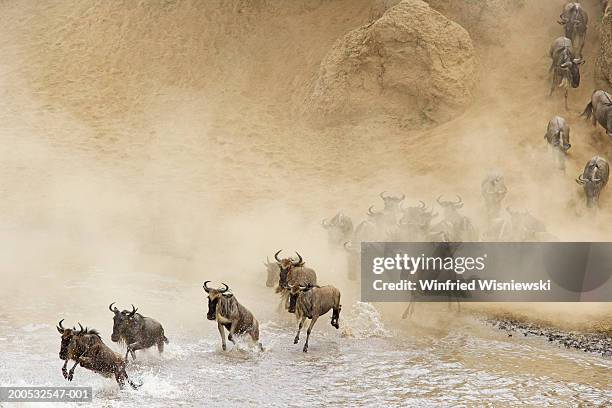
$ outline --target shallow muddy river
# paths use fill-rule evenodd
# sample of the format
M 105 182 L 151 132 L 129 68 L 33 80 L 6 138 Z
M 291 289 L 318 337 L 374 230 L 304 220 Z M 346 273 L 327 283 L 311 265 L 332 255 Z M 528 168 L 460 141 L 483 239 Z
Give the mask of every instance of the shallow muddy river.
M 127 372 L 135 381 L 143 384 L 139 390 L 119 390 L 114 381 L 99 376 L 79 367 L 71 386 L 93 386 L 94 406 L 164 407 L 180 405 L 193 406 L 424 406 L 487 404 L 509 406 L 521 403 L 533 406 L 576 406 L 581 404 L 606 406 L 612 399 L 611 383 L 612 365 L 610 358 L 557 347 L 538 337 L 511 336 L 465 314 L 450 313 L 446 318 L 435 322 L 429 321 L 435 313 L 423 313 L 428 306 L 420 305 L 413 322 L 385 321 L 373 305 L 345 299 L 340 320 L 341 328 L 335 331 L 329 324 L 329 316 L 320 319 L 313 331 L 308 354 L 301 352 L 305 332 L 299 345 L 292 344 L 295 331 L 291 317 L 277 311 L 277 300 L 271 290 L 261 287 L 244 303 L 259 316 L 265 352 L 258 352 L 242 341 L 223 353 L 215 323 L 205 320 L 205 296 L 179 282 L 162 278 L 139 295 L 155 300 L 149 308 L 164 316 L 163 303 L 172 301 L 175 320 L 165 326 L 170 343 L 161 357 L 156 350 L 138 352 L 136 361 L 128 365 Z M 78 321 L 100 330 L 104 341 L 117 351 L 122 349 L 110 340 L 112 318 L 94 291 L 89 305 L 73 309 L 69 298 L 21 305 L 21 309 L 10 307 L 0 314 L 0 384 L 17 386 L 34 385 L 60 386 L 69 384 L 62 377 L 59 357 L 59 336 L 54 327 L 55 321 L 43 319 L 37 307 L 46 307 L 44 315 L 67 317 L 66 324 L 76 315 L 86 316 L 96 307 L 95 319 Z M 70 288 L 89 286 L 95 274 L 87 279 L 70 281 Z M 62 303 L 73 312 L 62 314 L 51 312 Z M 195 300 L 202 301 L 196 311 L 183 306 Z M 19 294 L 14 294 L 9 303 L 17 306 Z M 164 299 L 159 296 L 161 289 L 170 294 Z M 179 321 L 181 310 L 185 313 L 183 322 Z M 162 323 L 172 318 L 167 315 Z

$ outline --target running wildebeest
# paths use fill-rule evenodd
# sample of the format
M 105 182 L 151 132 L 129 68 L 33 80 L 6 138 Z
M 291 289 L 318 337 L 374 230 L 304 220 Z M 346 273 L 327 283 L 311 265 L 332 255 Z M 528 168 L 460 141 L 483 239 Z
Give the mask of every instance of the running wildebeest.
M 549 71 L 552 71 L 552 78 L 551 82 L 550 95 L 552 95 L 556 87 L 560 87 L 564 89 L 564 93 L 565 109 L 568 109 L 567 99 L 569 87 L 576 88 L 580 85 L 580 65 L 584 64 L 584 60 L 575 57 L 573 53 L 571 39 L 564 37 L 558 37 L 552 44 L 549 51 L 549 55 L 552 61 Z
M 598 205 L 599 198 L 601 191 L 607 184 L 609 177 L 609 164 L 605 159 L 599 156 L 594 156 L 587 163 L 582 174 L 581 173 L 575 181 L 583 186 L 586 198 L 586 205 L 590 208 L 596 208 Z
M 424 201 L 419 201 L 419 205 L 415 206 L 401 207 L 403 214 L 391 239 L 397 241 L 410 241 L 414 242 L 429 241 L 431 238 L 431 222 L 438 214 L 433 212 L 433 208 L 428 210 L 427 206 Z
M 229 291 L 229 287 L 223 282 L 224 288 L 220 288 L 216 289 L 207 287 L 210 281 L 204 281 L 203 288 L 208 295 L 208 306 L 207 319 L 212 321 L 217 320 L 218 328 L 221 337 L 223 350 L 227 350 L 224 328 L 229 331 L 228 340 L 235 344 L 234 335 L 248 334 L 251 338 L 252 342 L 258 345 L 259 349 L 263 352 L 263 347 L 259 339 L 259 323 L 252 313 L 237 301 L 233 294 Z
M 477 241 L 478 237 L 478 233 L 471 220 L 466 216 L 459 213 L 458 210 L 464 206 L 461 196 L 457 195 L 457 201 L 451 201 L 441 200 L 442 196 L 437 197 L 437 202 L 443 209 L 443 218 L 433 229 L 432 233 L 448 235 L 448 240 L 454 242 Z
M 502 174 L 497 172 L 491 172 L 485 177 L 481 183 L 481 194 L 485 202 L 486 211 L 488 218 L 493 218 L 498 216 L 501 208 L 501 204 L 508 191 Z
M 311 319 L 310 325 L 307 330 L 307 337 L 303 348 L 303 352 L 308 352 L 310 334 L 314 325 L 319 317 L 325 314 L 332 309 L 331 325 L 337 329 L 339 328 L 339 315 L 341 310 L 340 299 L 341 295 L 339 290 L 332 286 L 326 286 L 320 287 L 315 285 L 297 286 L 290 287 L 292 299 L 290 306 L 290 312 L 295 313 L 298 324 L 298 330 L 293 344 L 299 343 L 299 335 L 306 318 Z
M 289 308 L 289 285 L 306 285 L 311 284 L 316 286 L 317 280 L 316 272 L 312 269 L 304 266 L 305 263 L 300 254 L 296 252 L 298 259 L 296 260 L 289 258 L 280 259 L 278 256 L 282 250 L 278 250 L 274 256 L 280 269 L 279 280 L 279 285 L 277 288 L 276 292 L 281 294 L 281 301 L 284 305 L 285 310 Z
M 121 389 L 127 381 L 132 388 L 136 389 L 139 387 L 130 380 L 125 370 L 126 360 L 106 346 L 101 339 L 99 334 L 96 330 L 84 328 L 79 322 L 80 330 L 65 328 L 62 326 L 63 318 L 56 327 L 61 336 L 61 345 L 59 355 L 60 359 L 65 361 L 62 369 L 62 373 L 65 379 L 72 381 L 76 366 L 79 365 L 87 369 L 107 377 L 114 377 Z M 66 370 L 69 359 L 76 362 L 69 371 Z
M 565 37 L 569 38 L 572 42 L 574 48 L 577 52 L 578 56 L 582 57 L 582 51 L 586 40 L 586 36 L 588 21 L 588 16 L 586 12 L 583 8 L 580 3 L 575 2 L 571 2 L 566 4 L 563 11 L 560 16 L 558 23 L 564 26 Z
M 347 257 L 347 265 L 348 279 L 352 281 L 357 280 L 358 273 L 360 270 L 360 255 L 361 251 L 359 246 L 353 245 L 351 241 L 346 241 L 343 246 L 345 249 Z
M 360 223 L 355 230 L 354 241 L 358 243 L 365 241 L 383 241 L 387 239 L 389 223 L 384 211 L 375 211 L 374 206 L 370 206 L 367 213 L 368 218 Z
M 328 242 L 331 246 L 338 247 L 346 241 L 351 239 L 354 229 L 352 219 L 340 211 L 335 216 L 328 220 L 324 219 L 321 223 L 323 228 L 327 230 L 328 238 Z
M 164 343 L 168 344 L 168 340 L 164 334 L 164 330 L 161 324 L 152 318 L 143 316 L 139 313 L 135 313 L 139 310 L 132 305 L 132 311 L 125 310 L 121 311 L 117 308 L 113 306 L 115 302 L 109 304 L 109 310 L 114 313 L 113 322 L 113 331 L 111 337 L 112 342 L 121 342 L 125 344 L 127 349 L 125 357 L 126 361 L 128 360 L 128 355 L 132 355 L 132 359 L 136 359 L 135 351 L 157 346 L 159 353 L 162 353 L 164 349 Z
M 544 137 L 551 149 L 555 161 L 556 161 L 558 169 L 565 170 L 565 157 L 568 151 L 571 146 L 570 142 L 570 129 L 565 119 L 559 116 L 555 116 L 549 121 L 546 133 Z
M 274 262 L 270 262 L 269 258 L 267 257 L 265 262 L 263 263 L 266 268 L 266 272 L 267 276 L 266 281 L 266 287 L 274 287 L 278 283 L 280 275 L 280 269 L 278 264 Z
M 592 122 L 594 127 L 598 123 L 606 130 L 608 138 L 612 141 L 612 95 L 602 90 L 597 90 L 592 93 L 591 100 L 587 105 L 581 115 L 581 116 L 585 116 L 587 120 L 592 117 Z
M 384 214 L 384 220 L 387 226 L 394 227 L 397 223 L 398 220 L 401 215 L 401 203 L 406 197 L 404 193 L 402 196 L 397 196 L 385 195 L 385 190 L 378 195 L 383 200 L 384 206 L 382 211 Z

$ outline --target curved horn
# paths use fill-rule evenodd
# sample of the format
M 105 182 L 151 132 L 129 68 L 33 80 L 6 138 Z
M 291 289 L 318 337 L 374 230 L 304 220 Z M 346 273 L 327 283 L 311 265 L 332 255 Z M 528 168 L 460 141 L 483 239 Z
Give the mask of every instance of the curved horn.
M 301 266 L 303 264 L 303 260 L 300 254 L 296 251 L 296 253 L 299 259 L 298 261 L 293 263 L 294 266 Z
M 403 195 L 398 199 L 401 201 L 405 200 L 406 196 L 405 194 L 401 194 Z
M 325 219 L 324 218 L 321 222 L 321 224 L 324 228 L 328 228 L 329 226 L 329 222 Z
M 584 184 L 588 181 L 583 177 L 583 174 L 581 174 L 577 177 L 579 178 L 576 178 L 576 182 L 579 184 Z
M 221 284 L 225 286 L 225 288 L 223 289 L 218 289 L 219 293 L 224 293 L 228 291 L 229 290 L 229 286 L 227 284 L 223 283 Z
M 442 196 L 441 194 L 440 196 L 438 196 L 436 200 L 439 205 L 444 205 L 442 201 L 441 202 Z
M 64 328 L 62 323 L 64 320 L 65 319 L 61 319 L 56 327 L 58 331 L 58 332 L 63 333 L 65 329 Z
M 134 315 L 138 309 L 134 307 L 134 306 L 132 303 L 131 305 L 133 309 L 130 313 L 129 316 L 134 316 Z
M 118 312 L 117 311 L 117 308 L 114 308 L 113 310 L 113 305 L 117 302 L 112 302 L 109 306 L 109 310 L 114 313 Z
M 368 208 L 368 215 L 374 215 L 378 213 L 379 212 L 373 211 L 374 205 L 373 205 Z
M 461 196 L 457 194 L 456 196 L 458 200 L 452 204 L 457 204 L 457 205 L 462 203 L 463 202 Z
M 283 249 L 279 250 L 274 254 L 274 259 L 275 257 L 276 261 L 280 263 L 281 261 L 278 257 L 278 256 L 282 250 Z
M 384 194 L 386 191 L 384 191 L 379 194 L 379 195 L 381 199 L 385 200 L 385 199 L 389 197 L 385 197 Z
M 426 208 L 426 203 L 424 201 L 420 200 L 419 199 L 420 207 L 421 209 L 425 210 Z
M 80 322 L 78 324 L 80 328 L 80 330 L 78 334 L 81 334 L 86 331 L 83 327 Z
M 208 281 L 205 281 L 203 285 L 203 289 L 208 293 L 210 292 L 211 288 L 210 289 L 207 285 L 210 281 L 211 280 L 206 280 Z

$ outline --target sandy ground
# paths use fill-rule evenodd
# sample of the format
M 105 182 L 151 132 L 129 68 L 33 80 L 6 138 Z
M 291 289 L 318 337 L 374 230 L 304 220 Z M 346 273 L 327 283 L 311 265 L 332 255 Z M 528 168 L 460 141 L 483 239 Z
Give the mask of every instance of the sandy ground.
M 359 122 L 323 128 L 304 122 L 298 112 L 322 58 L 338 36 L 371 20 L 372 6 L 368 0 L 325 2 L 298 2 L 285 6 L 254 3 L 159 2 L 152 4 L 72 3 L 0 2 L 0 135 L 4 147 L 0 154 L 0 233 L 6 245 L 1 257 L 7 284 L 1 290 L 8 296 L 44 296 L 45 288 L 31 286 L 45 270 L 53 270 L 66 279 L 93 265 L 127 274 L 146 270 L 201 282 L 203 275 L 239 281 L 242 287 L 261 281 L 260 262 L 278 248 L 301 249 L 316 264 L 325 266 L 327 253 L 319 220 L 341 208 L 359 221 L 382 190 L 406 193 L 410 200 L 432 201 L 439 194 L 461 194 L 466 202 L 466 213 L 477 218 L 481 212 L 480 181 L 493 168 L 504 173 L 509 190 L 506 205 L 529 210 L 545 221 L 550 231 L 564 240 L 610 240 L 610 195 L 604 191 L 598 215 L 586 214 L 575 177 L 594 153 L 610 157 L 610 143 L 600 128 L 594 129 L 579 117 L 594 87 L 593 72 L 598 30 L 590 29 L 581 87 L 570 92 L 570 110 L 565 113 L 560 93 L 548 98 L 548 46 L 562 31 L 556 20 L 563 1 L 527 1 L 509 20 L 508 35 L 500 45 L 476 45 L 481 63 L 475 102 L 461 116 L 437 127 L 416 131 L 389 117 L 365 117 Z M 566 117 L 573 131 L 566 175 L 559 173 L 551 162 L 543 138 L 548 120 L 557 113 Z M 344 281 L 342 271 L 319 268 L 327 282 Z M 583 312 L 609 313 L 609 306 L 581 305 Z M 585 3 L 595 25 L 599 17 L 596 6 Z M 556 320 L 560 309 L 552 306 L 545 314 Z M 577 321 L 585 316 L 572 305 Z

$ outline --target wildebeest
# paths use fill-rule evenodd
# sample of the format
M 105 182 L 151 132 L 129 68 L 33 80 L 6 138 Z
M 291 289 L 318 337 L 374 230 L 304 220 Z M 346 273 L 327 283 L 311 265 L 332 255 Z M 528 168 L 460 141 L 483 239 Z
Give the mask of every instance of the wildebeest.
M 491 172 L 485 177 L 481 183 L 481 194 L 484 200 L 487 216 L 489 218 L 493 218 L 498 216 L 501 208 L 501 204 L 508 191 L 502 174 L 498 172 Z
M 571 39 L 564 37 L 558 37 L 552 44 L 549 51 L 549 55 L 552 60 L 550 70 L 552 74 L 550 93 L 552 95 L 556 87 L 560 87 L 564 88 L 564 97 L 566 111 L 568 108 L 567 100 L 569 87 L 576 88 L 580 85 L 580 66 L 585 62 L 580 58 L 575 58 L 572 49 L 572 44 Z
M 457 195 L 457 201 L 451 201 L 441 200 L 442 196 L 437 197 L 437 202 L 443 209 L 443 217 L 442 221 L 432 228 L 433 233 L 442 234 L 448 237 L 449 241 L 455 242 L 476 241 L 478 238 L 478 234 L 471 220 L 466 216 L 459 213 L 458 210 L 464 206 L 461 196 Z
M 570 142 L 570 129 L 565 119 L 559 116 L 555 116 L 549 121 L 546 133 L 544 137 L 551 149 L 554 158 L 557 163 L 557 167 L 561 170 L 565 170 L 565 156 L 571 146 Z
M 599 156 L 593 156 L 587 163 L 582 174 L 581 173 L 575 181 L 583 186 L 586 198 L 586 205 L 590 208 L 597 207 L 601 191 L 607 184 L 609 177 L 609 164 L 605 159 Z
M 121 311 L 117 308 L 113 306 L 115 302 L 109 304 L 109 310 L 114 313 L 113 322 L 113 331 L 111 337 L 112 342 L 121 342 L 125 344 L 127 349 L 125 357 L 127 362 L 130 353 L 133 359 L 136 358 L 135 351 L 145 349 L 156 345 L 160 354 L 164 349 L 164 343 L 168 344 L 168 340 L 164 334 L 164 330 L 161 324 L 152 318 L 144 316 L 137 312 L 138 309 L 132 305 L 132 311 L 125 310 Z
M 290 306 L 290 312 L 295 312 L 298 325 L 298 330 L 294 340 L 294 344 L 298 344 L 300 332 L 306 319 L 312 319 L 307 330 L 307 338 L 302 351 L 307 353 L 308 349 L 310 335 L 313 327 L 319 317 L 325 314 L 330 310 L 333 310 L 331 321 L 331 325 L 337 329 L 339 328 L 339 315 L 341 310 L 340 299 L 341 295 L 339 290 L 331 285 L 320 287 L 315 285 L 299 286 L 291 286 L 292 302 Z
M 505 208 L 510 216 L 510 231 L 507 241 L 526 242 L 543 242 L 556 241 L 559 239 L 547 231 L 546 225 L 527 210 L 523 211 L 513 210 L 509 207 Z
M 114 376 L 121 389 L 127 381 L 132 388 L 137 389 L 138 385 L 134 384 L 129 378 L 125 369 L 126 361 L 118 354 L 113 351 L 103 343 L 99 334 L 96 330 L 84 328 L 79 322 L 80 330 L 72 329 L 63 327 L 62 323 L 64 319 L 62 319 L 56 327 L 61 336 L 61 343 L 59 355 L 60 359 L 64 360 L 64 364 L 62 368 L 62 373 L 65 379 L 72 382 L 76 366 L 79 365 L 89 370 L 107 377 Z M 66 370 L 69 359 L 76 362 L 69 371 Z
M 275 262 L 271 262 L 267 256 L 266 261 L 264 264 L 266 268 L 266 275 L 267 273 L 266 282 L 266 287 L 274 287 L 278 283 L 280 274 L 280 270 L 279 265 Z
M 403 215 L 400 219 L 397 227 L 391 238 L 397 241 L 411 241 L 416 242 L 429 241 L 431 238 L 431 222 L 438 214 L 433 212 L 433 208 L 429 209 L 424 201 L 420 201 L 418 206 L 401 207 Z
M 575 2 L 571 2 L 566 4 L 563 11 L 560 16 L 558 23 L 564 26 L 565 37 L 571 40 L 574 48 L 579 56 L 582 57 L 582 52 L 585 42 L 588 23 L 588 16 L 586 12 L 583 8 L 580 3 Z
M 248 334 L 254 343 L 258 345 L 259 349 L 263 351 L 263 347 L 259 340 L 259 323 L 250 311 L 240 304 L 229 290 L 228 284 L 223 283 L 224 287 L 216 289 L 207 287 L 210 281 L 204 281 L 203 288 L 208 295 L 208 305 L 207 320 L 217 320 L 218 328 L 222 342 L 222 349 L 227 350 L 224 328 L 229 330 L 228 339 L 234 343 L 234 335 Z
M 591 100 L 587 105 L 581 115 L 581 116 L 585 116 L 587 120 L 592 117 L 592 122 L 594 127 L 598 123 L 606 130 L 608 138 L 612 141 L 612 95 L 602 90 L 597 90 L 592 93 Z
M 384 206 L 382 211 L 384 214 L 384 220 L 388 226 L 394 226 L 397 222 L 401 214 L 401 203 L 406 197 L 404 193 L 400 196 L 385 195 L 385 190 L 378 195 L 383 200 Z
M 329 220 L 324 219 L 321 223 L 323 228 L 327 230 L 328 238 L 328 242 L 331 246 L 338 247 L 348 240 L 352 238 L 354 229 L 352 220 L 346 215 L 340 211 Z
M 388 222 L 385 212 L 374 210 L 374 206 L 370 206 L 367 213 L 368 218 L 360 223 L 355 230 L 354 241 L 358 243 L 366 241 L 384 241 L 387 237 L 390 224 Z
M 343 246 L 345 249 L 347 257 L 347 263 L 348 279 L 352 281 L 357 280 L 358 273 L 360 270 L 360 247 L 357 245 L 353 245 L 351 241 L 346 241 Z
M 279 258 L 279 255 L 282 250 L 278 250 L 274 256 L 280 269 L 279 280 L 279 285 L 276 292 L 281 294 L 281 302 L 284 302 L 285 309 L 289 309 L 289 285 L 316 285 L 317 281 L 316 272 L 312 269 L 304 266 L 305 263 L 300 254 L 296 252 L 298 259 L 296 260 L 289 258 Z

